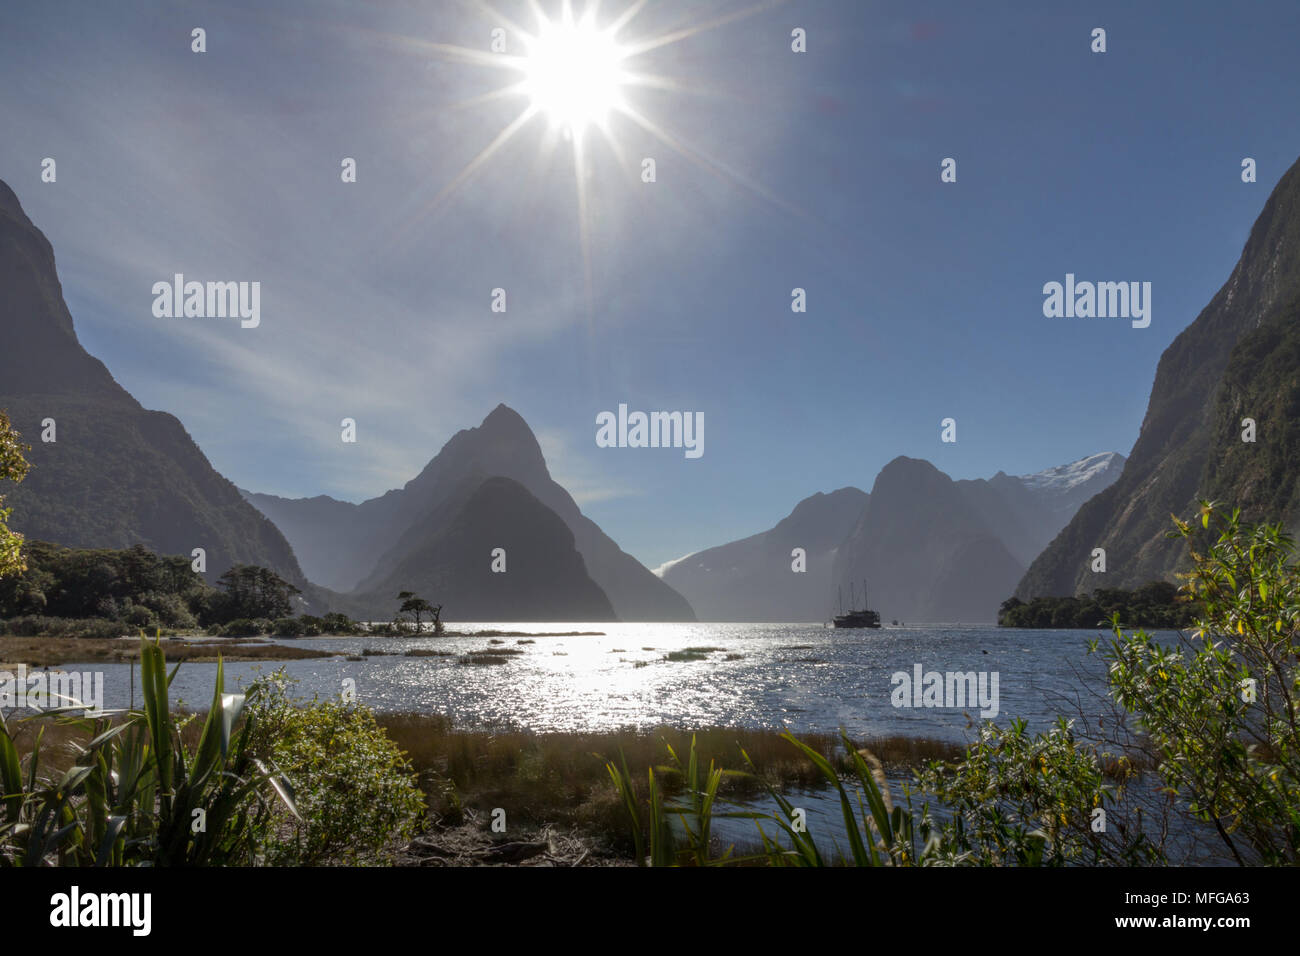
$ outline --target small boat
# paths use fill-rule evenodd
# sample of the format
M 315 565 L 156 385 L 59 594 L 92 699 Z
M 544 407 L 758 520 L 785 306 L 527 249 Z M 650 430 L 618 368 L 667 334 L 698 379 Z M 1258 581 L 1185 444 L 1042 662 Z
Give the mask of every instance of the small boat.
M 843 613 L 842 600 L 842 587 L 840 591 L 840 607 L 841 613 L 833 618 L 833 624 L 835 628 L 850 628 L 854 629 L 867 628 L 881 628 L 881 622 L 879 613 L 867 607 L 867 599 L 866 583 L 864 579 L 864 607 L 859 610 L 852 609 L 852 605 L 856 603 L 851 583 L 851 609 L 847 613 Z

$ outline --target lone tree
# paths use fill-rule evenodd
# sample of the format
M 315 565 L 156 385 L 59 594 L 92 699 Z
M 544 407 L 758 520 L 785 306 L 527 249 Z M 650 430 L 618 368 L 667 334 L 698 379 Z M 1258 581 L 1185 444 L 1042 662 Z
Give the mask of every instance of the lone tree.
M 444 629 L 440 617 L 442 605 L 434 605 L 410 591 L 401 591 L 397 598 L 403 602 L 398 613 L 412 615 L 415 620 L 415 628 L 417 633 L 422 630 L 422 621 L 423 615 L 428 614 L 432 617 L 433 631 L 434 635 L 443 635 Z
M 6 411 L 0 409 L 0 480 L 19 482 L 26 476 L 29 466 L 22 453 L 31 449 L 21 443 L 19 433 L 12 427 Z M 10 530 L 6 524 L 12 509 L 3 508 L 3 495 L 0 495 L 0 577 L 21 573 L 27 569 L 22 554 L 23 535 Z

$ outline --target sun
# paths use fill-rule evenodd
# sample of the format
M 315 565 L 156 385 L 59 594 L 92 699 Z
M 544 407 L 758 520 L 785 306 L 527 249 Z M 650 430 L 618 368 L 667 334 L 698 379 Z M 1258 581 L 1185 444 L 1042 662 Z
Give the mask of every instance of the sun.
M 576 21 L 569 15 L 555 21 L 542 18 L 537 34 L 526 38 L 527 51 L 522 59 L 522 90 L 529 98 L 534 109 L 549 118 L 553 124 L 579 135 L 590 125 L 603 127 L 610 112 L 624 108 L 622 89 L 628 79 L 621 66 L 626 54 L 615 40 L 611 30 L 598 30 L 591 15 Z
M 802 211 L 677 136 L 645 112 L 638 95 L 645 90 L 678 95 L 708 93 L 707 88 L 652 70 L 654 52 L 769 10 L 789 0 L 760 0 L 705 18 L 689 18 L 664 34 L 636 30 L 633 23 L 651 0 L 622 0 L 622 10 L 596 24 L 603 0 L 585 0 L 581 14 L 574 14 L 575 0 L 517 0 L 531 10 L 536 26 L 528 30 L 492 9 L 492 0 L 468 0 L 492 27 L 492 50 L 418 41 L 414 48 L 443 58 L 512 74 L 510 82 L 452 105 L 454 109 L 476 108 L 500 101 L 522 99 L 527 102 L 433 198 L 408 214 L 404 228 L 440 207 L 538 117 L 548 122 L 551 130 L 540 138 L 542 155 L 547 157 L 561 139 L 571 147 L 578 237 L 582 262 L 582 284 L 589 321 L 595 310 L 591 234 L 592 168 L 600 142 L 631 182 L 644 182 L 644 154 L 629 150 L 627 136 L 645 135 L 715 177 L 751 192 L 796 217 Z M 553 16 L 543 4 L 560 8 Z

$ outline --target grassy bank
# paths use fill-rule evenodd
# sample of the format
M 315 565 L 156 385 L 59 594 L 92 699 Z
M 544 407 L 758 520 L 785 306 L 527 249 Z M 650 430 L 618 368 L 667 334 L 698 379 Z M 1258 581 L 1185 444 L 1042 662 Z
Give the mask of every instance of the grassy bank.
M 99 638 L 0 636 L 0 662 L 38 667 L 58 666 L 70 663 L 124 663 L 139 661 L 141 644 L 138 638 Z M 159 643 L 167 662 L 215 662 L 219 656 L 227 662 L 280 661 L 335 656 L 324 651 L 272 643 L 248 643 L 242 639 L 210 638 L 187 640 L 163 637 Z
M 491 731 L 456 729 L 450 720 L 438 715 L 398 713 L 377 715 L 378 723 L 409 759 L 427 799 L 431 825 L 450 829 L 459 826 L 468 816 L 484 820 L 495 807 L 506 808 L 511 824 L 530 828 L 555 827 L 578 832 L 601 850 L 624 857 L 632 850 L 623 802 L 611 784 L 605 762 L 625 760 L 633 775 L 643 781 L 651 768 L 669 795 L 682 792 L 684 785 L 682 772 L 666 763 L 667 746 L 679 753 L 689 752 L 692 736 L 701 763 L 712 761 L 723 773 L 720 794 L 737 801 L 762 797 L 768 784 L 782 791 L 825 788 L 825 781 L 815 764 L 772 729 L 732 728 L 625 730 L 594 732 Z M 887 770 L 907 775 L 927 761 L 957 759 L 965 747 L 945 740 L 897 736 L 859 741 L 877 755 Z M 850 773 L 852 764 L 837 734 L 808 734 L 799 738 L 837 768 Z M 752 761 L 757 774 L 748 767 L 741 749 Z

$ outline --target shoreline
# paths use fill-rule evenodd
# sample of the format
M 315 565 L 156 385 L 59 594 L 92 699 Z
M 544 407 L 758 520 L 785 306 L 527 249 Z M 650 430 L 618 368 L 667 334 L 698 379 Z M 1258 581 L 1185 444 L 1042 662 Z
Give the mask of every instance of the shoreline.
M 32 637 L 3 635 L 0 640 L 0 669 L 24 664 L 29 668 L 59 667 L 71 664 L 130 663 L 140 660 L 140 639 L 130 637 L 106 638 Z M 167 662 L 215 663 L 219 657 L 229 663 L 296 660 L 334 657 L 331 653 L 304 647 L 295 648 L 257 638 L 196 637 L 164 637 L 157 639 Z
M 351 639 L 372 639 L 377 641 L 433 638 L 434 634 L 386 635 L 382 634 L 322 635 L 306 638 L 291 638 L 274 635 L 213 636 L 198 632 L 163 635 L 156 638 L 146 636 L 145 640 L 158 640 L 168 662 L 215 663 L 219 654 L 227 663 L 244 663 L 269 660 L 284 661 L 335 657 L 338 653 L 293 645 L 299 640 Z M 0 635 L 0 670 L 22 664 L 30 668 L 62 666 L 70 664 L 125 663 L 139 660 L 140 637 L 128 635 L 113 638 Z M 436 637 L 467 638 L 605 636 L 605 632 L 590 631 L 538 632 L 486 630 L 482 631 L 448 631 Z

